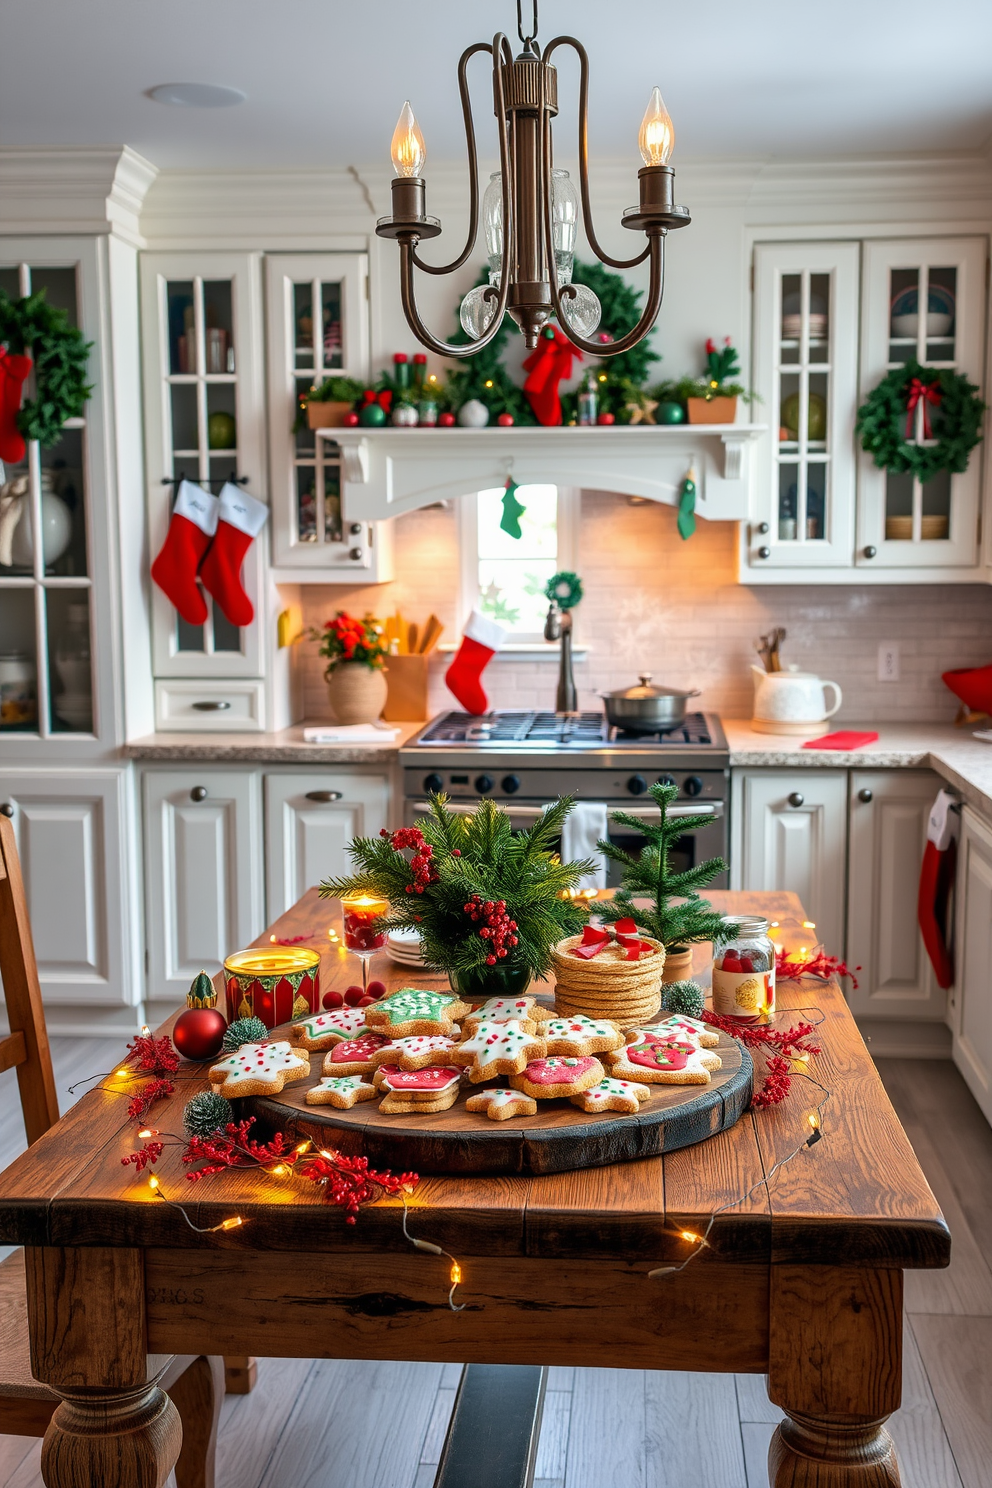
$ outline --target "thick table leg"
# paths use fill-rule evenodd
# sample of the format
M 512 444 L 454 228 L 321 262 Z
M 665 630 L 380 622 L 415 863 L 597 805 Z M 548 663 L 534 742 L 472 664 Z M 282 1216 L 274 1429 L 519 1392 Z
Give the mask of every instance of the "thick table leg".
M 48 1488 L 162 1488 L 179 1454 L 183 1434 L 177 1409 L 155 1382 L 170 1361 L 149 1359 L 146 1349 L 143 1260 L 141 1251 L 100 1249 L 65 1250 L 45 1247 L 25 1251 L 32 1373 L 62 1397 L 43 1440 L 42 1475 Z
M 825 1267 L 773 1266 L 771 1271 L 768 1397 L 785 1410 L 789 1419 L 774 1433 L 769 1453 L 769 1481 L 773 1488 L 899 1488 L 901 1480 L 893 1446 L 883 1424 L 901 1400 L 902 1272 L 896 1271 Z

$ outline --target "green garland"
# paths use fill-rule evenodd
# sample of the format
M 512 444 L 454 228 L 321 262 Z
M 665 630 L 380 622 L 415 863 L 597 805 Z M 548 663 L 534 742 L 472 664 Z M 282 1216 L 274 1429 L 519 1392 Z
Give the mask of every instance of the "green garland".
M 42 447 L 50 447 L 59 441 L 65 421 L 80 415 L 92 391 L 86 380 L 87 363 L 92 344 L 85 341 L 79 329 L 70 323 L 66 312 L 47 304 L 44 289 L 15 301 L 0 290 L 0 340 L 12 354 L 27 354 L 33 358 L 38 397 L 24 403 L 17 417 L 18 428 L 25 438 L 38 440 Z
M 962 374 L 946 369 L 927 368 L 914 359 L 888 373 L 868 396 L 857 412 L 856 427 L 863 449 L 872 455 L 875 465 L 897 474 L 912 473 L 924 484 L 944 469 L 961 474 L 967 467 L 970 454 L 982 438 L 981 425 L 986 406 L 979 395 L 979 389 Z M 928 408 L 935 444 L 916 444 L 906 440 L 907 406 L 911 383 L 915 377 L 928 386 L 936 382 L 940 392 L 940 404 Z

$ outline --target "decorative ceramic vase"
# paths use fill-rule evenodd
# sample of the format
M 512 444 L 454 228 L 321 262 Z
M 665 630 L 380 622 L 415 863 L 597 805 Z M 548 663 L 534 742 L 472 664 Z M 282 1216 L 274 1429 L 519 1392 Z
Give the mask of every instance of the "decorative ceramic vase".
M 42 471 L 42 543 L 45 566 L 52 565 L 63 555 L 71 542 L 73 521 L 70 509 L 59 495 L 52 490 L 50 472 Z M 14 531 L 11 547 L 12 566 L 29 568 L 33 565 L 34 545 L 29 495 L 23 495 L 20 502 L 21 510 Z
M 661 979 L 663 985 L 689 979 L 692 974 L 692 951 L 691 947 L 666 948 L 665 962 Z
M 449 980 L 452 990 L 465 1002 L 480 1003 L 495 997 L 517 997 L 525 993 L 532 979 L 530 970 L 525 967 L 521 969 L 483 966 L 467 973 L 449 972 Z
M 639 937 L 651 950 L 635 962 L 627 961 L 625 947 L 610 942 L 594 957 L 587 960 L 571 954 L 581 943 L 581 936 L 573 936 L 561 941 L 551 954 L 556 981 L 555 1008 L 566 1016 L 579 1015 L 616 1020 L 628 1026 L 634 1026 L 655 1016 L 661 1008 L 661 987 L 666 954 L 661 942 L 648 937 Z
M 320 957 L 317 951 L 300 947 L 265 946 L 233 954 L 224 961 L 224 969 L 228 1022 L 251 1017 L 259 1018 L 269 1030 L 293 1019 L 317 1013 L 320 1009 L 319 974 Z
M 345 725 L 374 723 L 380 716 L 387 698 L 387 685 L 384 671 L 355 661 L 338 663 L 327 675 L 328 697 L 337 723 Z
M 321 428 L 345 426 L 347 416 L 353 411 L 353 406 L 350 402 L 340 401 L 307 401 L 307 421 L 309 429 L 314 430 Z

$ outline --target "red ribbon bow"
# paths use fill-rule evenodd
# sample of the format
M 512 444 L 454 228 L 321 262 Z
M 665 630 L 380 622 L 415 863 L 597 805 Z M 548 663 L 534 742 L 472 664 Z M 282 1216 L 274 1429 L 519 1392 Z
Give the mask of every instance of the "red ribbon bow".
M 573 359 L 582 361 L 582 355 L 557 327 L 547 326 L 541 336 L 537 347 L 522 364 L 528 375 L 523 390 L 540 424 L 544 426 L 557 426 L 563 422 L 559 391 L 559 382 L 571 376 Z
M 925 385 L 920 378 L 914 377 L 910 384 L 907 406 L 906 440 L 912 439 L 913 435 L 916 408 L 922 401 L 923 409 L 923 439 L 932 439 L 932 433 L 928 405 L 939 406 L 941 401 L 940 383 L 936 381 Z
M 365 389 L 363 395 L 363 407 L 377 402 L 387 413 L 390 411 L 392 399 L 392 390 L 387 390 L 377 391 L 373 389 Z
M 625 918 L 615 922 L 612 933 L 607 929 L 602 929 L 587 925 L 583 930 L 582 943 L 573 949 L 573 954 L 583 959 L 590 960 L 613 940 L 626 951 L 626 960 L 631 961 L 638 960 L 642 951 L 651 951 L 651 946 L 637 937 L 636 931 L 637 927 L 633 919 Z

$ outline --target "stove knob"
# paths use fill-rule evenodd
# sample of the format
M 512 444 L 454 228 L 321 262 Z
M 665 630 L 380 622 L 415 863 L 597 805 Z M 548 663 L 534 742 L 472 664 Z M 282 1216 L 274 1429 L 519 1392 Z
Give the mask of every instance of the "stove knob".
M 643 777 L 638 774 L 630 777 L 627 782 L 627 789 L 629 793 L 636 796 L 647 792 L 647 783 Z
M 441 792 L 444 786 L 444 782 L 442 776 L 437 773 L 430 773 L 424 778 L 423 785 L 424 791 L 430 794 L 435 794 Z
M 657 783 L 666 786 L 676 786 L 677 782 L 671 774 L 658 777 Z
M 492 790 L 494 786 L 494 781 L 492 777 L 487 774 L 481 774 L 475 778 L 474 785 L 475 789 L 482 794 L 486 794 Z
M 518 776 L 514 774 L 508 774 L 502 778 L 501 785 L 502 791 L 506 794 L 515 794 L 520 788 L 520 781 Z
M 704 784 L 700 777 L 692 775 L 686 778 L 683 784 L 683 790 L 685 794 L 691 797 L 699 796 L 703 792 Z

